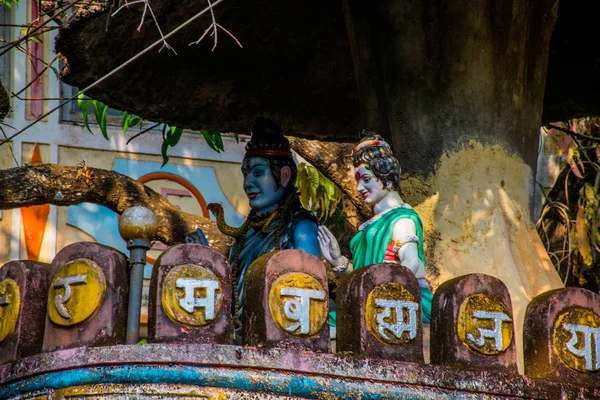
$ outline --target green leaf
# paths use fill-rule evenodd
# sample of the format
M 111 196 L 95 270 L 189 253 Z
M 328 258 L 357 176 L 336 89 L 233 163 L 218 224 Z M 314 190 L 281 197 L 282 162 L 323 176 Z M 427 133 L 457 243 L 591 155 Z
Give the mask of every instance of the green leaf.
M 122 131 L 124 135 L 128 130 L 131 125 L 131 120 L 133 119 L 133 115 L 126 112 L 123 113 L 122 127 Z
M 43 43 L 41 39 L 40 39 L 38 35 L 32 35 L 28 37 L 30 38 L 29 39 L 36 43 L 41 44 Z
M 83 119 L 84 125 L 88 131 L 92 134 L 93 134 L 93 132 L 90 127 L 88 118 L 90 105 L 92 104 L 89 98 L 86 97 L 83 93 L 79 93 L 78 96 L 77 103 L 80 110 L 81 110 Z
M 83 105 L 87 100 L 87 99 L 84 93 L 80 92 L 77 96 L 77 104 L 80 110 L 83 110 Z
M 319 186 L 319 173 L 316 168 L 307 166 L 306 169 L 307 174 L 309 183 L 316 188 L 317 187 Z
M 36 43 L 42 44 L 42 42 L 37 35 L 30 35 L 30 28 L 22 28 L 20 31 L 23 36 L 27 37 L 27 40 L 30 40 Z
M 300 201 L 302 205 L 305 209 L 310 209 L 310 196 L 308 191 L 306 190 L 300 192 Z
M 214 132 L 215 142 L 218 148 L 222 151 L 224 151 L 224 144 L 220 132 Z
M 172 126 L 172 128 L 171 126 L 169 132 L 167 135 L 167 140 L 168 144 L 172 147 L 176 146 L 180 139 L 181 139 L 183 131 L 183 128 L 180 128 Z
M 123 115 L 122 126 L 123 135 L 124 134 L 132 127 L 139 124 L 142 120 L 141 118 L 127 112 L 122 112 L 120 113 Z
M 161 168 L 165 166 L 168 162 L 169 161 L 169 157 L 167 153 L 168 151 L 169 145 L 167 141 L 165 140 L 163 140 L 163 142 L 161 150 L 161 154 L 163 158 L 163 162 L 161 166 Z
M 332 182 L 328 180 L 324 180 L 322 183 L 323 188 L 324 188 L 326 194 L 329 199 L 333 199 L 335 196 L 335 186 Z
M 108 135 L 107 128 L 106 113 L 107 115 L 108 106 L 104 104 L 97 100 L 93 100 L 94 109 L 96 120 L 99 126 L 104 137 L 107 141 L 110 140 Z
M 223 144 L 220 133 L 216 132 L 201 130 L 200 133 L 202 134 L 210 148 L 218 152 L 224 150 L 223 145 Z
M 129 127 L 133 127 L 139 124 L 143 121 L 143 119 L 139 117 L 133 117 L 130 122 Z

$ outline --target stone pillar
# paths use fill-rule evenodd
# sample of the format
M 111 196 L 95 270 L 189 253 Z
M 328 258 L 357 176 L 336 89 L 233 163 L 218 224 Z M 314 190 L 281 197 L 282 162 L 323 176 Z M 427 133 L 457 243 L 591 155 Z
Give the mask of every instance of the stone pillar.
M 527 308 L 524 327 L 524 341 L 525 371 L 526 375 L 535 378 L 568 382 L 591 386 L 600 385 L 600 296 L 590 291 L 579 288 L 566 288 L 548 292 L 534 298 Z
M 337 300 L 337 350 L 341 352 L 350 351 L 356 355 L 423 363 L 423 333 L 420 288 L 417 280 L 412 272 L 406 268 L 397 264 L 383 263 L 355 270 L 338 288 Z
M 432 308 L 431 339 L 431 363 L 467 368 L 499 369 L 508 372 L 517 373 L 517 360 L 512 307 L 508 289 L 499 279 L 483 274 L 470 274 L 455 278 L 440 285 L 435 293 Z
M 122 344 L 125 340 L 129 279 L 127 258 L 124 254 L 112 248 L 97 243 L 79 242 L 63 248 L 56 256 L 52 263 L 47 301 L 48 310 L 46 319 L 43 350 L 48 351 L 74 347 Z
M 39 353 L 42 349 L 45 322 L 46 306 L 46 294 L 48 290 L 48 276 L 50 269 L 48 264 L 26 260 L 22 261 L 12 261 L 3 265 L 0 269 L 0 364 Z
M 232 344 L 233 340 L 231 270 L 227 261 L 220 253 L 200 244 L 181 244 L 170 248 L 161 254 L 155 264 L 150 288 L 149 311 L 149 340 L 155 342 L 194 342 Z
M 311 254 L 298 250 L 284 250 L 267 254 L 255 260 L 246 273 L 243 300 L 242 341 L 244 345 L 256 346 L 281 347 L 289 345 L 295 348 L 301 347 L 312 351 L 330 352 L 328 313 L 328 287 L 325 267 L 321 260 Z

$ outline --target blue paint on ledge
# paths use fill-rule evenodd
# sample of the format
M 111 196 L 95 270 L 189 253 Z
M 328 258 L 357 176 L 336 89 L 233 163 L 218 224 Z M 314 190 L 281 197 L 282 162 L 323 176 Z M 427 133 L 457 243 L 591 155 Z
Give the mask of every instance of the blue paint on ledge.
M 475 399 L 472 394 L 441 391 L 430 388 L 403 387 L 390 384 L 363 381 L 345 380 L 340 378 L 281 373 L 272 371 L 223 369 L 218 367 L 159 366 L 136 365 L 114 367 L 98 367 L 55 372 L 6 384 L 0 387 L 0 400 L 28 394 L 42 394 L 49 389 L 58 389 L 95 384 L 180 384 L 247 391 L 269 394 L 315 398 L 322 397 L 324 392 L 339 398 L 380 399 L 384 398 L 407 399 L 422 399 L 429 398 L 433 395 L 443 395 L 445 399 Z

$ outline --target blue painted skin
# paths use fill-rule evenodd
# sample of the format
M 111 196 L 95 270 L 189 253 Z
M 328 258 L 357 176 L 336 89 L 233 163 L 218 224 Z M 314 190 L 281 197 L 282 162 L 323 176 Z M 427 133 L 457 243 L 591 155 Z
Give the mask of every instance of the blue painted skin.
M 246 235 L 246 240 L 239 254 L 238 296 L 243 300 L 243 286 L 245 273 L 255 259 L 277 248 L 302 250 L 320 258 L 320 250 L 318 240 L 318 230 L 316 220 L 297 203 L 291 210 L 294 215 L 291 221 L 287 221 L 279 237 L 276 231 L 260 232 L 250 229 Z M 249 200 L 249 204 L 255 214 L 266 214 L 276 209 L 285 199 L 287 185 L 292 185 L 290 168 L 285 166 L 280 170 L 279 183 L 273 173 L 269 159 L 265 157 L 249 157 L 244 159 L 242 166 L 242 173 L 244 177 L 243 188 Z M 194 234 L 185 238 L 187 243 L 198 243 L 208 246 L 208 240 L 199 228 Z M 231 249 L 230 258 L 231 263 L 236 250 L 235 246 Z M 281 239 L 279 243 L 275 243 L 277 239 Z
M 270 164 L 268 159 L 263 157 L 252 157 L 244 160 L 242 167 L 242 171 L 244 178 L 243 186 L 245 192 L 249 199 L 249 205 L 256 213 L 261 214 L 273 211 L 283 200 L 287 184 L 292 184 L 285 170 L 290 168 L 284 167 L 282 170 L 279 184 L 277 184 L 275 177 L 270 168 Z M 318 233 L 317 224 L 313 221 L 304 219 L 296 222 L 292 235 L 293 248 L 305 251 L 320 258 L 320 251 L 318 241 Z M 206 246 L 210 246 L 202 230 L 198 229 L 193 234 L 185 238 L 187 243 L 198 243 Z M 251 230 L 246 235 L 251 236 L 255 231 Z

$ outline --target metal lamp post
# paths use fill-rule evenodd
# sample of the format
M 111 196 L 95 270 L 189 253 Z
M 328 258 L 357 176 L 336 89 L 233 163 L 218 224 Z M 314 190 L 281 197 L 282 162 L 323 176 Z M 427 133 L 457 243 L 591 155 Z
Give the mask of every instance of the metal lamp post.
M 150 210 L 144 207 L 137 206 L 129 208 L 123 212 L 119 221 L 119 232 L 121 236 L 127 243 L 127 247 L 130 251 L 130 282 L 126 342 L 128 344 L 133 344 L 139 342 L 139 336 L 140 314 L 143 283 L 143 273 L 146 262 L 146 252 L 151 248 L 151 240 L 153 240 L 158 230 L 158 223 L 155 214 Z

